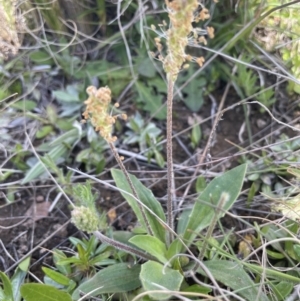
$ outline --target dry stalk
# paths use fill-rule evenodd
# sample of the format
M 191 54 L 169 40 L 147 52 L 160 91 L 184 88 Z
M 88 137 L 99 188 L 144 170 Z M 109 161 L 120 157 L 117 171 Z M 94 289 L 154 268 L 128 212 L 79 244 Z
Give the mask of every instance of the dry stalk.
M 166 22 L 159 25 L 164 33 L 166 41 L 166 49 L 167 53 L 165 57 L 162 52 L 163 48 L 160 37 L 155 37 L 155 43 L 159 53 L 158 59 L 163 62 L 163 67 L 167 76 L 168 91 L 167 100 L 167 177 L 168 181 L 167 194 L 167 222 L 169 227 L 173 230 L 174 226 L 173 205 L 176 200 L 173 161 L 172 130 L 172 107 L 174 86 L 179 73 L 183 69 L 188 68 L 188 62 L 197 62 L 201 68 L 204 62 L 204 57 L 194 57 L 185 53 L 186 46 L 190 43 L 200 43 L 207 44 L 203 32 L 213 39 L 214 31 L 213 27 L 207 27 L 205 31 L 200 31 L 192 26 L 193 24 L 210 18 L 208 10 L 196 0 L 165 0 L 170 22 L 169 28 L 165 30 Z M 167 244 L 170 244 L 174 238 L 170 231 Z M 198 11 L 199 6 L 202 8 Z M 155 26 L 151 27 L 155 30 Z

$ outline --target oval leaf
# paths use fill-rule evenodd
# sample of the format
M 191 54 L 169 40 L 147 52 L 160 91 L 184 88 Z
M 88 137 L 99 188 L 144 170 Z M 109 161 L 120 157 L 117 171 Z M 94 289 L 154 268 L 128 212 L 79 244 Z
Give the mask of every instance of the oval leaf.
M 46 137 L 46 136 L 52 132 L 53 132 L 53 127 L 49 125 L 48 125 L 41 127 L 36 133 L 36 138 L 39 139 Z
M 27 301 L 42 301 L 40 300 L 47 301 L 72 301 L 71 297 L 68 293 L 61 291 L 54 287 L 49 285 L 33 283 L 28 283 L 30 284 L 26 284 L 22 285 L 21 290 L 21 294 L 23 298 Z
M 46 171 L 45 166 L 41 161 L 38 161 L 26 174 L 25 178 L 22 180 L 21 185 L 26 184 L 31 181 L 35 179 L 45 172 Z M 56 147 L 49 151 L 48 155 L 55 161 L 60 158 L 66 155 L 66 154 L 68 150 L 67 146 L 62 144 L 62 145 Z
M 222 212 L 229 210 L 238 196 L 242 187 L 247 166 L 245 163 L 227 172 L 211 181 L 199 197 L 194 206 L 189 216 L 188 221 L 185 227 L 184 234 L 183 238 L 188 246 L 192 243 L 199 232 L 205 228 L 211 223 L 212 219 L 216 212 L 216 207 L 219 203 L 222 197 L 222 196 L 226 194 L 227 198 L 225 202 L 222 206 Z M 183 224 L 187 222 L 182 219 Z M 180 225 L 177 227 L 182 228 Z
M 70 283 L 70 279 L 66 276 L 56 271 L 46 267 L 42 267 L 43 272 L 51 279 L 56 282 L 64 286 L 68 286 Z
M 168 261 L 165 255 L 167 251 L 165 244 L 155 237 L 148 235 L 136 235 L 129 240 L 129 242 L 141 249 L 144 250 L 155 257 L 160 261 L 163 263 L 165 263 Z
M 272 289 L 275 294 L 277 299 L 276 300 L 278 301 L 287 300 L 287 297 L 291 294 L 294 287 L 293 283 L 283 281 L 275 285 L 274 284 L 270 282 L 270 285 Z
M 260 300 L 261 301 L 269 301 L 268 297 L 258 288 L 259 284 L 255 284 L 247 273 L 246 273 L 241 264 L 227 260 L 214 260 L 210 261 L 204 262 L 204 264 L 208 269 L 214 278 L 232 289 L 237 291 L 235 293 L 243 297 L 245 300 L 252 301 Z M 196 271 L 205 276 L 206 276 L 205 272 L 200 268 Z
M 61 158 L 66 156 L 66 155 L 70 148 L 69 145 L 72 145 L 78 138 L 78 130 L 76 129 L 72 129 L 54 141 L 52 142 L 50 146 L 48 144 L 47 149 L 47 155 L 49 155 L 53 161 L 56 161 Z M 38 177 L 45 172 L 45 164 L 40 161 L 38 161 L 26 174 L 25 178 L 21 181 L 22 185 L 27 183 Z
M 140 201 L 156 214 L 161 220 L 165 221 L 165 215 L 162 207 L 160 203 L 156 199 L 153 194 L 152 191 L 147 188 L 134 176 L 130 174 L 130 178 L 137 192 Z M 132 193 L 131 189 L 122 171 L 116 169 L 112 169 L 111 172 L 114 180 L 115 180 L 117 187 L 129 193 L 121 193 L 133 210 L 142 226 L 146 229 L 145 221 L 143 219 L 140 209 L 136 200 L 132 196 L 128 195 Z M 162 224 L 158 221 L 156 217 L 151 214 L 146 208 L 145 213 L 149 222 L 151 228 L 155 237 L 159 239 L 163 242 L 165 242 L 165 229 Z
M 172 292 L 166 293 L 151 293 L 150 291 L 156 290 L 169 291 L 179 291 L 180 287 L 183 280 L 183 276 L 176 270 L 171 269 L 167 267 L 165 267 L 161 264 L 157 262 L 152 261 L 148 261 L 142 265 L 141 274 L 140 272 L 140 277 L 143 287 L 145 291 L 149 292 L 149 296 L 155 300 L 166 300 L 172 296 Z
M 129 263 L 119 263 L 101 270 L 97 273 L 89 280 L 88 280 L 83 283 L 76 289 L 72 295 L 72 300 L 77 300 L 81 298 L 82 294 L 89 294 L 89 297 L 96 296 L 100 294 L 109 293 L 116 293 L 127 292 L 135 289 L 141 286 L 139 278 L 140 270 L 140 265 L 137 264 L 131 267 Z

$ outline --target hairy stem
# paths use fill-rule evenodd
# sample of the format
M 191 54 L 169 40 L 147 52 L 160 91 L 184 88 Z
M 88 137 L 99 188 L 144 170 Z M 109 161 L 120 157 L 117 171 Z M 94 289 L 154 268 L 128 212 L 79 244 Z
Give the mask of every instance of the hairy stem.
M 92 232 L 101 242 L 106 243 L 118 249 L 132 254 L 141 258 L 145 260 L 152 260 L 156 261 L 156 259 L 152 256 L 141 251 L 132 247 L 110 238 L 104 235 L 99 231 Z
M 109 145 L 117 162 L 126 178 L 127 181 L 132 191 L 132 193 L 136 199 L 139 199 L 137 192 L 133 184 L 125 167 L 113 143 L 109 143 Z M 149 234 L 153 236 L 153 232 L 151 228 L 145 212 L 145 210 L 142 205 L 138 203 L 138 206 L 141 212 L 143 218 L 145 222 L 148 233 Z
M 167 84 L 168 84 L 167 107 L 167 223 L 169 227 L 173 230 L 174 229 L 173 220 L 173 202 L 175 202 L 175 188 L 174 179 L 173 160 L 173 156 L 172 151 L 173 153 L 172 140 L 172 110 L 173 98 L 174 82 L 171 73 L 167 75 L 168 80 Z M 169 231 L 168 238 L 169 245 L 173 240 L 173 234 Z

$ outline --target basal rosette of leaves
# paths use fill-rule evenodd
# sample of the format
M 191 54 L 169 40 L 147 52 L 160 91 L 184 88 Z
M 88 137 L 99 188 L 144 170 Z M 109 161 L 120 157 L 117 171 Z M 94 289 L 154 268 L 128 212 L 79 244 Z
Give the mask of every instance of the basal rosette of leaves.
M 255 37 L 264 47 L 268 51 L 273 51 L 278 50 L 282 59 L 286 64 L 292 74 L 296 79 L 300 80 L 300 13 L 299 15 L 300 7 L 300 3 L 297 3 L 276 11 L 266 18 L 258 25 Z M 273 8 L 291 2 L 288 0 L 267 0 L 264 12 Z M 289 86 L 289 91 L 293 91 L 300 94 L 300 85 L 290 81 Z

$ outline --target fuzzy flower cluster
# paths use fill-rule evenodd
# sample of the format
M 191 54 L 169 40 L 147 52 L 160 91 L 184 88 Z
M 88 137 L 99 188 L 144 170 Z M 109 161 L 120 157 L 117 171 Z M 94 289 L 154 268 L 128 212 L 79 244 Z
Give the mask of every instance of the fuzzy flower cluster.
M 25 21 L 23 17 L 19 13 L 17 9 L 17 5 L 15 0 L 0 0 L 0 57 L 7 59 L 8 57 L 16 55 L 21 45 L 20 39 L 22 31 L 24 31 L 25 27 Z
M 193 27 L 193 23 L 206 20 L 210 18 L 209 11 L 203 6 L 199 4 L 198 0 L 165 0 L 166 6 L 168 11 L 170 22 L 169 28 L 165 33 L 166 36 L 167 52 L 166 58 L 162 56 L 162 46 L 160 37 L 155 38 L 155 44 L 160 54 L 159 58 L 163 63 L 165 72 L 171 75 L 174 82 L 177 78 L 177 76 L 181 69 L 188 67 L 187 61 L 188 62 L 194 61 L 198 63 L 201 68 L 204 62 L 204 58 L 202 57 L 195 58 L 185 53 L 185 49 L 188 44 L 193 44 L 202 43 L 206 45 L 207 41 L 203 35 L 207 34 L 210 38 L 214 38 L 214 28 L 208 26 L 205 31 Z M 158 25 L 162 28 L 166 26 L 166 23 Z M 155 25 L 151 27 L 155 30 Z
M 86 104 L 86 109 L 83 114 L 85 121 L 89 119 L 94 127 L 107 142 L 112 143 L 116 141 L 117 137 L 112 135 L 113 126 L 117 118 L 120 117 L 125 120 L 127 119 L 127 114 L 122 114 L 113 116 L 107 112 L 109 111 L 111 100 L 111 90 L 107 87 L 102 87 L 98 89 L 93 86 L 89 86 L 86 91 L 89 97 L 84 103 Z M 118 107 L 118 104 L 115 104 L 115 107 Z
M 71 220 L 73 224 L 75 224 L 77 228 L 88 233 L 91 233 L 95 231 L 99 230 L 100 225 L 100 221 L 99 216 L 95 209 L 90 208 L 83 206 L 76 206 L 72 211 L 71 216 L 72 214 L 72 218 Z

